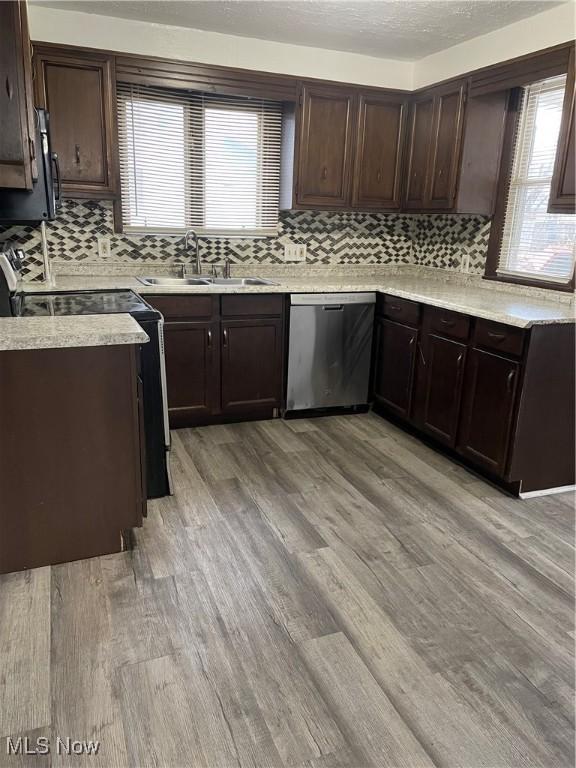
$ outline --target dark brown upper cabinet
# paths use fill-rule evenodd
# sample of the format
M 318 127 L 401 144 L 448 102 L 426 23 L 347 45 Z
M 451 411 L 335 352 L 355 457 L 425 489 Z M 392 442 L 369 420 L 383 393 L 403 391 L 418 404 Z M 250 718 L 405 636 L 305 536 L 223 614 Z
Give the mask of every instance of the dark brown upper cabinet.
M 401 178 L 403 145 L 406 113 L 406 104 L 402 97 L 370 95 L 361 94 L 359 98 L 357 137 L 353 181 L 352 206 L 361 209 L 398 209 L 401 204 Z
M 32 93 L 31 52 L 28 28 L 26 2 L 0 2 L 0 76 L 1 80 L 0 95 L 0 188 L 31 189 L 34 181 L 37 177 L 35 137 L 35 124 Z
M 115 158 L 117 149 L 114 115 L 114 58 L 105 54 L 73 51 L 61 48 L 40 46 L 35 49 L 35 71 L 37 104 L 49 110 L 52 147 L 59 157 L 63 193 L 69 197 L 111 198 L 117 195 L 117 178 Z
M 341 88 L 314 87 L 304 86 L 301 95 L 300 127 L 297 146 L 297 157 L 296 200 L 297 206 L 325 208 L 344 208 L 349 206 L 350 198 L 354 121 L 353 116 L 355 101 L 354 94 Z
M 406 98 L 395 94 L 364 93 L 345 87 L 304 85 L 301 92 L 296 144 L 296 177 L 294 201 L 296 208 L 326 209 L 397 210 L 401 204 L 401 179 L 403 148 L 406 117 Z
M 415 99 L 411 105 L 407 142 L 407 160 L 405 180 L 404 208 L 409 209 L 421 209 L 426 208 L 428 179 L 428 169 L 433 122 L 434 110 L 434 100 L 430 97 Z
M 404 207 L 411 210 L 451 210 L 454 206 L 458 177 L 458 165 L 460 157 L 465 91 L 463 82 L 433 89 L 416 98 L 412 104 L 408 139 L 406 179 Z
M 465 97 L 465 88 L 463 83 L 456 86 L 448 86 L 436 90 L 435 101 L 435 110 L 430 148 L 430 163 L 426 207 L 435 210 L 452 209 L 454 206 L 457 188 Z
M 501 92 L 466 100 L 467 85 L 463 80 L 428 89 L 412 99 L 408 123 L 403 208 L 412 211 L 432 212 L 438 211 L 492 215 L 495 203 L 508 99 L 508 92 Z
M 575 142 L 575 51 L 573 47 L 570 56 L 558 146 L 556 156 L 549 203 L 549 211 L 553 213 L 574 213 L 576 209 L 575 184 L 576 161 Z

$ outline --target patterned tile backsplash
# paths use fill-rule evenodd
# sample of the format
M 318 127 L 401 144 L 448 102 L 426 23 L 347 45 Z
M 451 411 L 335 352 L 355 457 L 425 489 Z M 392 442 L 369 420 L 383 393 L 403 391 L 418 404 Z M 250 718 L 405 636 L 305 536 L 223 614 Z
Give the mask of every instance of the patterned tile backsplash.
M 236 264 L 283 264 L 284 243 L 302 243 L 307 245 L 307 263 L 313 264 L 418 264 L 479 273 L 483 270 L 490 224 L 489 218 L 476 216 L 309 212 L 290 211 L 281 213 L 279 234 L 275 237 L 256 239 L 201 239 L 201 258 L 204 263 L 222 263 L 226 257 Z M 183 238 L 158 235 L 127 235 L 114 233 L 112 203 L 107 201 L 65 200 L 56 222 L 46 223 L 49 258 L 61 262 L 103 262 L 98 256 L 98 237 L 110 238 L 110 262 L 119 263 L 175 264 L 191 260 L 182 252 Z M 40 228 L 13 226 L 0 228 L 0 243 L 9 242 L 23 248 L 26 254 L 25 280 L 42 280 L 43 274 Z

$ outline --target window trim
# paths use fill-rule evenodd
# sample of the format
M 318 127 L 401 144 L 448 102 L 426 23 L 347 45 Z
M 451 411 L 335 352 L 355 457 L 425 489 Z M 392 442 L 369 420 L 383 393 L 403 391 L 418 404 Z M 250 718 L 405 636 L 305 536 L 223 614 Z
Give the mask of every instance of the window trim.
M 502 244 L 509 188 L 513 166 L 515 142 L 520 122 L 522 99 L 522 87 L 517 87 L 510 90 L 506 114 L 501 162 L 495 202 L 495 210 L 490 233 L 485 269 L 484 279 L 513 284 L 565 292 L 573 292 L 575 287 L 575 269 L 569 282 L 561 283 L 557 281 L 512 275 L 497 274 L 497 269 Z

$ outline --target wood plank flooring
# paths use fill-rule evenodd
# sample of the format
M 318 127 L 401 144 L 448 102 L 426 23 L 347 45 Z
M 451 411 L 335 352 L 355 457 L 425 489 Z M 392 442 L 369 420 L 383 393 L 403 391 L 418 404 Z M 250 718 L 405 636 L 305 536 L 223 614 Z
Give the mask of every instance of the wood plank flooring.
M 199 768 L 411 768 L 434 766 L 449 768 L 567 768 L 574 765 L 574 500 L 571 494 L 521 501 L 508 497 L 373 414 L 285 422 L 280 420 L 182 430 L 173 433 L 174 497 L 154 501 L 132 552 L 0 577 L 0 765 Z M 6 738 L 50 736 L 53 752 L 45 757 L 6 756 Z M 54 753 L 56 737 L 101 741 L 98 755 L 80 757 Z

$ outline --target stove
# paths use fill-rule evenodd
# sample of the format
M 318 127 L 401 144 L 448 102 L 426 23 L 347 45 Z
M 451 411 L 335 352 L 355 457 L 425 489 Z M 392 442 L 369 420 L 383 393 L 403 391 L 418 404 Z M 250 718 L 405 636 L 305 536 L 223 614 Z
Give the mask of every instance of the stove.
M 140 320 L 156 320 L 161 315 L 132 290 L 100 290 L 94 291 L 39 293 L 19 293 L 12 298 L 13 314 L 17 316 L 50 316 L 128 313 Z

